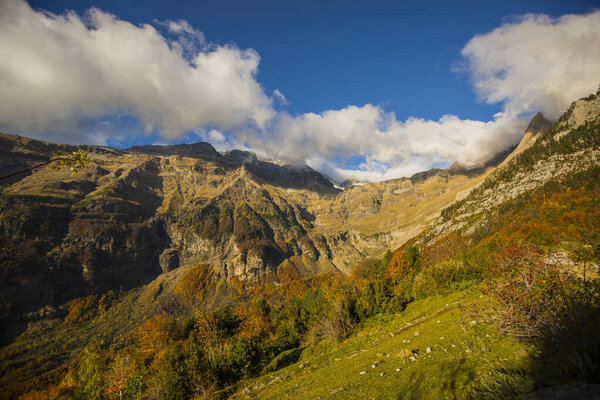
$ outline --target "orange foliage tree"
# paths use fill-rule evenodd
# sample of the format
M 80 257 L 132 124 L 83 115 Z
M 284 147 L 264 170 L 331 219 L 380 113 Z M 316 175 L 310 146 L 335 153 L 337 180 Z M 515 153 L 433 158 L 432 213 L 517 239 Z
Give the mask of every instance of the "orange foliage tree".
M 128 381 L 132 376 L 135 370 L 135 364 L 132 358 L 128 355 L 120 355 L 115 358 L 111 364 L 106 377 L 107 384 L 105 388 L 105 392 L 110 399 L 117 399 L 122 400 L 124 391 L 125 391 Z
M 173 335 L 173 327 L 168 318 L 163 315 L 160 315 L 147 320 L 137 329 L 137 336 L 139 347 L 136 355 L 142 360 L 152 358 L 157 353 L 167 347 Z
M 256 342 L 266 335 L 271 330 L 271 322 L 268 316 L 268 306 L 264 300 L 259 300 L 253 303 L 241 303 L 236 310 L 236 314 L 240 321 L 240 323 L 237 329 L 237 333 L 248 342 Z
M 399 285 L 408 281 L 420 264 L 419 257 L 420 259 L 420 253 L 418 248 L 410 244 L 407 244 L 396 250 L 393 254 L 389 264 L 385 272 L 384 277 L 394 284 Z

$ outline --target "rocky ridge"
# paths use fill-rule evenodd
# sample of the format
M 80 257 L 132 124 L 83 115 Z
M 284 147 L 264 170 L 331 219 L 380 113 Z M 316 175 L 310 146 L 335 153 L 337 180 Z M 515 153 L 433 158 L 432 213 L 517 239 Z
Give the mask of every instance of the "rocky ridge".
M 60 145 L 11 135 L 0 135 L 0 173 L 6 173 L 47 161 L 53 151 L 72 151 L 80 147 L 89 151 L 93 163 L 76 176 L 52 169 L 50 165 L 4 181 L 0 198 L 0 245 L 4 251 L 0 261 L 2 284 L 6 289 L 0 297 L 2 303 L 12 303 L 13 311 L 19 313 L 34 311 L 47 304 L 61 304 L 74 297 L 143 285 L 176 268 L 210 263 L 217 279 L 253 282 L 282 267 L 295 269 L 301 277 L 340 270 L 347 273 L 367 256 L 380 256 L 386 249 L 397 247 L 433 223 L 443 208 L 464 197 L 485 179 L 506 154 L 502 154 L 487 164 L 472 168 L 456 165 L 447 170 L 431 170 L 407 178 L 337 189 L 326 177 L 307 167 L 298 168 L 260 160 L 253 153 L 236 150 L 221 154 L 207 143 L 166 146 L 136 146 L 129 149 L 114 149 L 105 147 Z M 537 123 L 536 134 L 548 125 L 537 116 Z
M 514 151 L 477 187 L 463 199 L 442 212 L 441 216 L 433 224 L 428 237 L 435 237 L 443 232 L 446 234 L 453 231 L 472 232 L 483 224 L 489 213 L 506 203 L 545 185 L 564 180 L 576 173 L 600 166 L 600 147 L 597 140 L 600 121 L 600 93 L 575 101 L 554 126 L 540 114 L 536 115 L 529 125 L 521 141 Z

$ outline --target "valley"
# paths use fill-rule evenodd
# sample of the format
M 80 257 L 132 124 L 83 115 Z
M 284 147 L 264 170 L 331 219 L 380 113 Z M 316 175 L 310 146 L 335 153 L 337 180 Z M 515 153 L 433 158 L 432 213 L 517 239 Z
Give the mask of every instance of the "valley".
M 260 159 L 252 153 L 238 150 L 220 153 L 207 143 L 167 146 L 138 146 L 127 149 L 60 145 L 7 134 L 0 135 L 0 175 L 47 161 L 54 151 L 88 150 L 91 163 L 75 175 L 47 166 L 0 182 L 0 245 L 2 344 L 0 351 L 2 398 L 192 398 L 465 398 L 512 398 L 552 385 L 594 382 L 599 371 L 598 319 L 600 228 L 600 92 L 576 101 L 554 124 L 539 114 L 534 117 L 519 144 L 481 166 L 429 170 L 404 179 L 345 186 L 343 190 L 315 170 Z M 528 330 L 535 321 L 542 321 L 533 335 Z M 536 277 L 522 283 L 523 270 Z

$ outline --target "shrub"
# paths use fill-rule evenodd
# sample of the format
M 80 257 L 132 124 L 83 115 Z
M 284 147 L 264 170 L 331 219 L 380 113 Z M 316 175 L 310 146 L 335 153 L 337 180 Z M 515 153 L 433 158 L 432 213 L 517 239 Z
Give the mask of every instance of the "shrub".
M 334 339 L 339 340 L 348 336 L 355 326 L 357 318 L 356 309 L 356 302 L 354 297 L 346 293 L 336 297 L 330 302 L 325 303 L 327 307 L 320 314 L 320 318 L 313 319 L 305 338 L 305 342 L 310 343 L 315 343 L 321 340 Z
M 468 288 L 478 281 L 473 275 L 469 266 L 458 260 L 448 260 L 446 261 L 424 269 L 415 277 L 412 289 L 413 296 L 418 299 L 434 295 L 443 295 Z
M 597 240 L 595 244 L 584 246 L 575 251 L 573 258 L 584 271 L 580 274 L 566 268 L 563 261 L 550 251 L 530 244 L 510 245 L 500 252 L 497 261 L 497 268 L 500 275 L 500 282 L 491 288 L 490 292 L 496 300 L 495 307 L 486 315 L 489 321 L 495 323 L 502 332 L 510 335 L 527 339 L 536 344 L 544 354 L 550 354 L 559 360 L 557 364 L 563 367 L 565 376 L 572 376 L 590 382 L 596 382 L 600 374 L 600 342 L 597 337 L 600 324 L 600 280 L 597 269 L 600 262 L 600 244 Z M 596 270 L 590 278 L 590 268 Z
M 476 380 L 468 385 L 458 398 L 466 400 L 479 400 L 483 399 L 498 400 L 512 400 L 525 393 L 529 393 L 535 389 L 534 379 L 525 372 L 520 370 L 513 370 L 505 368 L 494 367 L 481 373 Z
M 69 305 L 69 314 L 65 318 L 65 322 L 81 322 L 87 320 L 91 318 L 97 313 L 98 309 L 97 304 L 98 298 L 94 295 L 86 297 L 78 298 L 71 301 Z
M 378 313 L 384 312 L 390 309 L 392 305 L 393 292 L 390 284 L 387 281 L 382 280 L 378 281 L 369 281 L 361 292 L 356 307 L 358 316 L 362 319 L 367 318 Z

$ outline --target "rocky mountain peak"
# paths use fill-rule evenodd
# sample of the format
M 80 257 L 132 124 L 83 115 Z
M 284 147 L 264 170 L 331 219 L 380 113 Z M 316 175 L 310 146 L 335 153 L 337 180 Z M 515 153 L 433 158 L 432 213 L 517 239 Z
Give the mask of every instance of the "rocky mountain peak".
M 258 158 L 255 153 L 248 151 L 234 149 L 229 151 L 225 152 L 223 156 L 223 161 L 231 165 L 240 166 L 244 164 L 252 164 L 258 162 Z
M 544 132 L 552 126 L 552 122 L 545 118 L 542 112 L 538 112 L 531 120 L 528 125 L 525 131 L 525 134 L 530 133 L 535 136 L 539 134 Z

